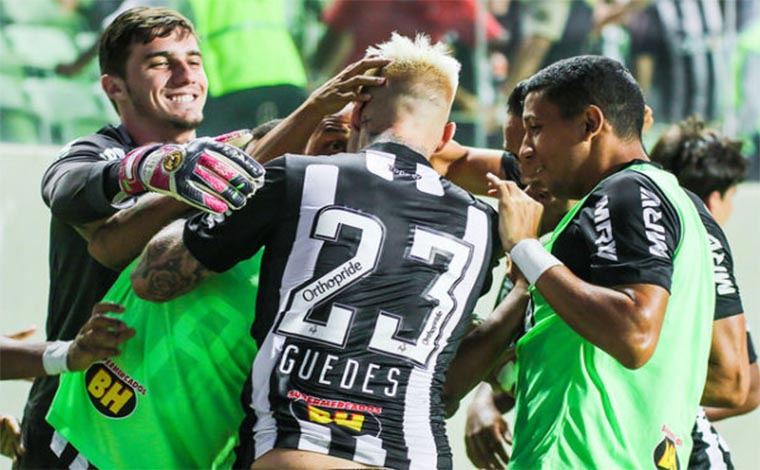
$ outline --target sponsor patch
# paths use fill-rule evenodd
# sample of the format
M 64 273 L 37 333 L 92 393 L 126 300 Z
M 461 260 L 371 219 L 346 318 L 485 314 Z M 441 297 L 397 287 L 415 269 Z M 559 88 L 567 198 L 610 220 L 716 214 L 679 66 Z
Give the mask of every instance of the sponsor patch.
M 681 446 L 683 441 L 678 437 L 664 425 L 662 427 L 662 431 L 665 435 L 662 440 L 658 443 L 653 452 L 653 460 L 655 465 L 658 470 L 680 470 L 680 463 L 677 452 L 677 447 Z
M 145 395 L 147 392 L 144 386 L 124 372 L 109 359 L 104 362 L 95 364 L 88 369 L 85 374 L 85 383 L 87 394 L 95 408 L 103 415 L 110 418 L 124 418 L 132 414 L 137 405 L 137 394 Z
M 381 424 L 375 414 L 382 414 L 382 407 L 367 405 L 346 401 L 321 398 L 307 395 L 297 390 L 290 390 L 287 397 L 291 400 L 291 413 L 298 419 L 328 426 L 334 426 L 353 435 L 367 435 L 380 436 Z

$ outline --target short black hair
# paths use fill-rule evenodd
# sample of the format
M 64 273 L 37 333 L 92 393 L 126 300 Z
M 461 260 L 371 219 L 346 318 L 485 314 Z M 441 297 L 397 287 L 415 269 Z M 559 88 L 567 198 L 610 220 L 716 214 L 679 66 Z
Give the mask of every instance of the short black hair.
M 721 135 L 717 130 L 706 128 L 704 121 L 695 117 L 691 117 L 672 126 L 665 131 L 653 148 L 650 158 L 675 175 L 682 186 L 692 191 L 704 200 L 715 190 L 723 196 L 729 188 L 744 180 L 748 167 L 748 161 L 741 153 L 742 143 Z
M 267 121 L 257 126 L 251 130 L 253 140 L 260 140 L 265 136 L 278 125 L 284 120 L 279 118 Z
M 507 102 L 507 113 L 516 116 L 521 117 L 524 109 L 524 103 L 526 92 L 526 79 L 518 83 L 509 95 Z
M 629 71 L 618 61 L 602 56 L 584 55 L 561 60 L 544 68 L 527 80 L 525 94 L 542 91 L 548 100 L 559 108 L 563 118 L 574 117 L 584 111 L 587 106 L 594 105 L 599 107 L 617 135 L 622 139 L 636 138 L 640 140 L 644 119 L 644 100 L 640 87 Z

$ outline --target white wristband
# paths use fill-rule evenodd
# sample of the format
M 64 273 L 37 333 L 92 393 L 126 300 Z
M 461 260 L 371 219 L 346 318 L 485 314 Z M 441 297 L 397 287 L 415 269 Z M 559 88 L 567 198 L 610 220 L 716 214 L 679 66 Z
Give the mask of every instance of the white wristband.
M 515 245 L 509 253 L 512 260 L 520 269 L 530 284 L 533 285 L 544 272 L 554 266 L 563 264 L 559 260 L 546 250 L 538 240 L 534 239 L 523 239 Z
M 43 367 L 47 375 L 57 375 L 64 372 L 69 372 L 67 364 L 67 357 L 72 341 L 55 341 L 47 346 L 42 357 Z

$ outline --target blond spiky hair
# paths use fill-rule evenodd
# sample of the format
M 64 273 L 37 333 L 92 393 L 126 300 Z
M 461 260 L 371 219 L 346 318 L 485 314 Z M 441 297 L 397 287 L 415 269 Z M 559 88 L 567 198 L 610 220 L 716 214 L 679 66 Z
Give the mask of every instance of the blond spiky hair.
M 452 98 L 457 88 L 461 64 L 452 56 L 448 47 L 442 43 L 431 44 L 430 37 L 424 34 L 419 34 L 413 39 L 393 32 L 390 40 L 375 46 L 368 47 L 365 56 L 377 56 L 393 60 L 394 61 L 383 69 L 383 74 L 389 76 L 397 75 L 404 76 L 418 77 L 427 81 L 436 81 L 445 83 Z

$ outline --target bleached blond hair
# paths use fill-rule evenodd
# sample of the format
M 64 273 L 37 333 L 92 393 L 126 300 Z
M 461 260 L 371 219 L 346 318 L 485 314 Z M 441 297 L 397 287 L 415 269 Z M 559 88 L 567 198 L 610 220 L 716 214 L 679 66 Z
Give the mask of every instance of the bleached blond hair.
M 384 58 L 391 59 L 393 62 L 383 68 L 382 75 L 415 82 L 422 82 L 430 86 L 435 86 L 445 92 L 448 99 L 452 100 L 458 85 L 461 65 L 451 54 L 449 47 L 442 43 L 431 44 L 430 37 L 424 34 L 419 34 L 413 39 L 393 32 L 389 41 L 367 48 L 365 56 L 378 56 Z

